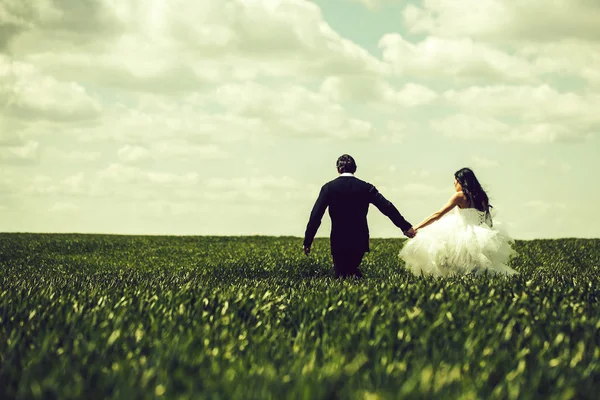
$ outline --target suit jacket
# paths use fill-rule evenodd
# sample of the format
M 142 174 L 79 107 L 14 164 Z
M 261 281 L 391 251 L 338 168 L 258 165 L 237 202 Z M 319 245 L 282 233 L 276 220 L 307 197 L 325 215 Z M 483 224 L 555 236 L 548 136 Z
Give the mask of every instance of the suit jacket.
M 326 208 L 329 207 L 329 213 L 331 220 L 331 229 L 330 240 L 332 253 L 348 251 L 370 251 L 369 242 L 369 230 L 367 220 L 369 205 L 373 204 L 398 227 L 405 231 L 411 228 L 411 224 L 407 222 L 393 204 L 389 201 L 371 184 L 352 176 L 339 176 L 339 177 L 323 185 L 313 208 L 305 231 L 304 246 L 309 247 L 312 243 L 319 227 Z

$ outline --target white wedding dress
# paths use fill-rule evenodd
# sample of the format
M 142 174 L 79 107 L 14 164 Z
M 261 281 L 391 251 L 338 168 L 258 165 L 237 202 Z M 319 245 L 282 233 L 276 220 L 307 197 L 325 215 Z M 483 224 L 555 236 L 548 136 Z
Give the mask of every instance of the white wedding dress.
M 487 273 L 511 275 L 518 273 L 507 265 L 508 260 L 517 253 L 512 246 L 514 242 L 495 222 L 491 228 L 486 221 L 485 214 L 474 208 L 463 208 L 456 207 L 438 220 L 425 227 L 420 229 L 415 237 L 407 240 L 399 255 L 404 260 L 407 269 L 416 275 L 450 276 L 455 275 L 463 275 L 471 273 L 478 275 Z

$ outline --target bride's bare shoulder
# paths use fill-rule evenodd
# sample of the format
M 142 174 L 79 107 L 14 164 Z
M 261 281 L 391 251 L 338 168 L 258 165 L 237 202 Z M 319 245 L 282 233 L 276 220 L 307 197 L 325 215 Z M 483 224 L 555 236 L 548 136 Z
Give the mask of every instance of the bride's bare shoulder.
M 456 201 L 461 207 L 465 207 L 468 205 L 469 201 L 469 200 L 466 194 L 462 191 L 459 191 L 454 194 L 454 197 Z

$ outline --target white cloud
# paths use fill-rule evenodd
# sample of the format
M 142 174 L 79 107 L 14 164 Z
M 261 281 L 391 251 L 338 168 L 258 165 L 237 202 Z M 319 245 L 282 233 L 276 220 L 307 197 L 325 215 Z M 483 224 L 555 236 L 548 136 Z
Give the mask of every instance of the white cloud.
M 232 84 L 221 86 L 216 90 L 214 98 L 224 107 L 234 114 L 255 121 L 260 121 L 262 126 L 270 133 L 279 135 L 356 138 L 361 139 L 368 138 L 373 135 L 374 129 L 370 122 L 354 118 L 339 104 L 330 100 L 328 96 L 321 93 L 313 92 L 302 86 L 296 85 L 288 85 L 281 87 L 269 87 L 249 82 L 244 84 Z
M 403 76 L 412 76 L 425 77 L 442 76 L 471 81 L 531 81 L 536 79 L 537 71 L 527 60 L 511 55 L 486 44 L 476 42 L 469 38 L 445 38 L 430 36 L 417 43 L 413 43 L 405 39 L 399 33 L 385 34 L 379 42 L 384 60 L 389 63 L 393 72 Z
M 131 104 L 116 104 L 106 107 L 102 119 L 93 124 L 72 126 L 63 129 L 62 133 L 83 144 L 108 140 L 120 143 L 120 156 L 122 160 L 137 161 L 142 158 L 160 159 L 172 156 L 196 156 L 206 159 L 227 158 L 227 152 L 221 150 L 219 143 L 240 142 L 264 142 L 266 138 L 291 136 L 365 139 L 373 136 L 375 130 L 370 121 L 354 117 L 341 105 L 322 93 L 312 91 L 302 85 L 288 84 L 266 86 L 251 81 L 243 84 L 237 83 L 225 84 L 202 94 L 177 98 L 152 96 L 137 96 Z
M 438 97 L 438 94 L 434 91 L 422 85 L 411 83 L 407 83 L 400 91 L 388 90 L 385 95 L 385 99 L 392 99 L 399 104 L 411 107 L 430 103 Z
M 409 134 L 409 125 L 404 122 L 392 120 L 388 120 L 386 124 L 386 134 L 381 136 L 380 140 L 385 143 L 399 144 L 404 142 Z
M 125 145 L 118 150 L 118 154 L 119 158 L 122 162 L 136 162 L 148 159 L 150 158 L 150 153 L 146 147 L 140 146 Z
M 288 204 L 292 204 L 300 202 L 308 202 L 307 204 L 315 200 L 315 193 L 318 193 L 318 188 L 313 184 L 306 184 L 288 176 L 260 175 L 262 176 L 252 176 L 228 178 L 209 178 L 204 183 L 205 190 L 204 193 L 205 198 L 220 201 L 240 202 L 243 201 L 247 204 L 274 203 L 279 203 L 284 200 Z
M 122 164 L 114 163 L 97 172 L 97 177 L 110 183 L 121 183 L 134 184 L 138 183 L 145 184 L 155 184 L 194 185 L 199 182 L 199 178 L 198 174 L 194 172 L 190 172 L 183 174 L 178 174 L 174 173 L 144 170 L 138 167 L 129 166 Z
M 550 119 L 559 120 L 573 120 L 585 124 L 600 123 L 600 116 L 597 111 L 600 106 L 600 95 L 594 94 L 579 94 L 572 92 L 560 92 L 547 84 L 537 86 L 473 86 L 463 90 L 450 90 L 444 93 L 444 97 L 452 104 L 458 106 L 462 109 L 471 111 L 479 114 L 500 116 L 511 115 L 521 115 L 524 120 L 539 121 L 546 121 Z
M 485 138 L 504 139 L 504 136 L 510 131 L 511 127 L 493 118 L 486 118 L 470 115 L 460 114 L 456 114 L 441 119 L 432 121 L 431 125 L 434 130 L 448 137 L 454 137 L 464 139 Z
M 539 143 L 580 140 L 588 136 L 587 132 L 574 131 L 560 124 L 544 123 L 531 123 L 511 124 L 504 122 L 492 117 L 471 115 L 467 114 L 453 114 L 453 115 L 432 121 L 430 125 L 435 131 L 448 137 L 452 137 L 462 139 L 473 139 L 492 140 L 508 142 Z
M 423 195 L 428 195 L 438 193 L 438 191 L 434 186 L 418 183 L 414 183 L 412 184 L 407 184 L 403 186 L 402 190 L 408 194 Z
M 55 203 L 50 207 L 48 211 L 51 213 L 74 213 L 78 212 L 82 209 L 81 208 L 75 204 L 71 202 L 68 202 L 60 201 Z
M 483 87 L 473 86 L 460 91 L 451 90 L 444 93 L 444 97 L 450 104 L 459 108 L 460 113 L 443 120 L 450 125 L 443 127 L 441 123 L 433 123 L 437 130 L 456 137 L 470 137 L 484 136 L 501 138 L 507 140 L 521 140 L 533 142 L 548 142 L 566 140 L 578 140 L 586 138 L 595 133 L 600 127 L 600 116 L 597 111 L 600 106 L 600 95 L 592 94 L 579 94 L 572 92 L 560 92 L 545 83 L 539 86 L 489 86 Z M 512 123 L 501 122 L 503 118 L 511 119 Z
M 26 141 L 24 136 L 20 130 L 15 120 L 9 119 L 4 116 L 0 115 L 0 147 L 5 146 L 18 146 L 23 145 Z
M 560 163 L 560 169 L 563 173 L 567 173 L 572 171 L 573 170 L 573 166 L 569 163 L 567 162 L 564 162 Z
M 407 5 L 403 13 L 405 24 L 411 33 L 426 33 L 445 36 L 469 36 L 500 40 L 513 39 L 517 40 L 550 41 L 570 37 L 584 38 L 591 40 L 600 40 L 600 32 L 597 25 L 600 20 L 600 3 L 588 0 L 515 0 L 511 1 L 497 0 L 423 0 L 421 6 Z
M 7 57 L 0 54 L 0 106 L 6 112 L 10 113 L 16 117 L 26 119 L 77 120 L 95 118 L 100 112 L 101 106 L 97 100 L 93 99 L 81 85 L 75 82 L 62 82 L 41 72 L 37 68 L 30 64 L 11 60 Z
M 91 192 L 90 185 L 82 171 L 65 177 L 59 177 L 37 174 L 33 176 L 27 176 L 21 177 L 21 185 L 23 193 L 29 196 L 39 196 L 49 198 L 56 196 L 60 196 L 68 198 L 75 197 L 85 197 L 89 196 Z
M 169 97 L 149 99 L 141 96 L 133 105 L 115 104 L 107 109 L 101 121 L 93 125 L 72 127 L 64 132 L 80 142 L 88 142 L 110 140 L 129 145 L 171 142 L 182 142 L 187 145 L 198 144 L 207 144 L 218 140 L 224 142 L 235 140 L 245 139 L 266 130 L 261 121 L 253 120 L 226 112 L 214 113 L 204 111 L 209 105 L 204 100 L 187 97 L 183 97 L 176 100 Z M 214 103 L 209 106 L 214 108 Z
M 216 202 L 220 205 L 224 202 L 241 202 L 259 204 L 263 202 L 273 203 L 282 201 L 295 202 L 307 197 L 312 201 L 315 190 L 312 185 L 303 184 L 294 179 L 287 176 L 274 176 L 270 175 L 227 178 L 201 178 L 196 172 L 178 173 L 159 171 L 150 171 L 137 167 L 120 164 L 113 164 L 98 172 L 88 183 L 91 196 L 108 196 L 115 199 L 124 199 L 163 202 L 178 202 L 203 201 Z
M 545 215 L 551 212 L 566 209 L 566 205 L 564 203 L 544 201 L 545 200 L 532 200 L 528 201 L 523 204 L 533 212 L 539 215 Z
M 530 160 L 529 164 L 537 168 L 543 169 L 545 171 L 551 170 L 559 171 L 563 173 L 567 173 L 571 172 L 574 168 L 569 162 L 561 161 L 563 162 L 549 161 L 544 158 L 538 158 L 536 159 Z
M 73 194 L 79 194 L 84 193 L 85 190 L 83 189 L 85 182 L 85 176 L 83 172 L 78 173 L 67 177 L 61 182 L 64 187 L 67 188 L 67 191 Z
M 325 79 L 322 84 L 320 90 L 336 101 L 340 102 L 345 101 L 354 101 L 362 103 L 373 103 L 385 106 L 392 107 L 402 106 L 405 107 L 413 107 L 423 105 L 430 103 L 439 96 L 436 92 L 422 85 L 413 83 L 408 83 L 398 90 L 384 80 L 378 77 L 336 76 L 332 76 Z
M 406 0 L 348 0 L 348 1 L 361 4 L 367 8 L 371 10 L 377 9 L 387 5 L 402 4 L 406 2 Z
M 90 197 L 113 199 L 113 201 L 132 201 L 136 202 L 165 201 L 201 201 L 205 196 L 202 186 L 202 180 L 197 172 L 178 172 L 156 169 L 148 169 L 137 166 L 114 163 L 90 175 L 88 179 Z
M 294 77 L 304 75 L 380 73 L 383 64 L 359 46 L 335 32 L 324 19 L 318 6 L 305 0 L 290 0 L 278 1 L 262 0 L 218 2 L 192 1 L 139 3 L 133 0 L 97 2 L 76 7 L 69 2 L 51 3 L 44 18 L 25 12 L 22 18 L 27 19 L 30 28 L 11 37 L 9 49 L 13 55 L 33 62 L 63 79 L 81 79 L 123 89 L 166 93 L 176 91 L 192 91 L 204 87 L 212 82 L 233 79 L 251 79 L 258 76 Z M 57 35 L 56 27 L 61 20 L 61 35 Z M 80 21 L 85 21 L 91 25 L 84 28 Z M 39 46 L 43 37 L 46 46 Z M 39 15 L 41 7 L 35 6 Z
M 479 168 L 494 168 L 499 166 L 499 164 L 497 161 L 490 159 L 486 157 L 477 156 L 473 156 L 472 160 L 475 166 Z
M 165 217 L 169 219 L 176 217 L 198 217 L 202 214 L 202 210 L 200 210 L 197 203 L 185 201 L 154 200 L 153 200 L 148 202 L 144 208 L 145 209 L 140 210 L 142 215 L 147 218 L 153 218 L 159 221 L 163 221 Z
M 431 176 L 431 171 L 422 169 L 418 170 L 412 170 L 410 173 L 411 176 L 420 179 L 425 179 Z
M 0 200 L 5 201 L 9 196 L 13 196 L 22 193 L 23 189 L 23 183 L 24 177 L 20 174 L 16 173 L 16 171 L 8 168 L 2 168 L 0 171 L 0 193 L 3 196 L 0 196 Z
M 173 158 L 190 158 L 194 160 L 221 159 L 229 157 L 229 153 L 222 149 L 218 146 L 213 144 L 203 145 L 189 145 L 184 142 L 175 140 L 170 142 L 165 141 L 152 144 L 151 149 L 151 153 L 154 158 L 158 159 Z
M 519 46 L 518 56 L 532 60 L 540 71 L 560 77 L 573 77 L 586 80 L 587 84 L 595 88 L 600 88 L 600 41 L 593 42 L 575 39 L 570 40 L 562 39 L 554 42 L 540 43 L 524 43 Z
M 546 168 L 549 164 L 549 163 L 546 159 L 542 158 L 538 158 L 538 159 L 533 160 L 533 165 L 540 168 Z
M 43 157 L 47 158 L 53 162 L 62 162 L 71 164 L 74 163 L 85 163 L 94 161 L 98 160 L 101 156 L 101 152 L 97 151 L 79 150 L 66 150 L 56 147 L 50 146 L 43 149 Z
M 383 97 L 383 92 L 388 85 L 378 77 L 358 76 L 351 76 L 347 77 L 341 76 L 328 76 L 321 84 L 320 91 L 328 96 L 333 100 L 337 102 L 344 101 L 352 101 L 373 102 L 382 101 Z
M 20 146 L 10 146 L 0 147 L 0 162 L 5 163 L 29 163 L 35 161 L 39 158 L 39 143 L 36 141 L 29 141 L 24 144 Z
M 390 133 L 392 134 L 385 135 L 381 137 L 381 141 L 385 143 L 398 144 L 400 144 L 404 142 L 406 138 L 404 134 L 398 133 Z
M 287 189 L 295 189 L 300 187 L 299 183 L 293 179 L 287 176 L 278 177 L 270 176 L 265 176 L 263 177 L 258 177 L 224 178 L 211 178 L 206 181 L 206 186 L 210 188 L 221 189 L 235 189 L 244 191 L 249 190 Z
M 360 3 L 366 7 L 370 9 L 373 9 L 377 7 L 381 4 L 381 0 L 349 0 L 355 3 Z
M 396 33 L 384 34 L 379 44 L 385 59 L 396 73 L 424 77 L 445 76 L 464 81 L 491 81 L 540 83 L 550 76 L 567 76 L 585 79 L 588 83 L 596 86 L 600 84 L 600 33 L 596 26 L 600 16 L 600 3 L 581 0 L 559 0 L 552 2 L 537 0 L 518 0 L 514 2 L 495 0 L 471 0 L 463 1 L 441 0 L 424 0 L 421 7 L 409 3 L 404 10 L 405 23 L 410 32 L 427 35 L 421 41 L 413 43 Z
M 401 193 L 403 196 L 423 198 L 424 197 L 439 196 L 444 194 L 448 192 L 448 190 L 441 189 L 432 185 L 424 183 L 418 182 L 408 183 L 401 186 L 400 188 L 392 190 L 392 193 L 397 192 Z

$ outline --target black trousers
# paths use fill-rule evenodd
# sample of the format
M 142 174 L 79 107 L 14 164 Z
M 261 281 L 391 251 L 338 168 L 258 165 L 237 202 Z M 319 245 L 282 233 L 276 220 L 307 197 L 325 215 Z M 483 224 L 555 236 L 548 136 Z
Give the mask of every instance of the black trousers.
M 332 256 L 334 265 L 334 274 L 336 278 L 341 278 L 352 277 L 361 278 L 362 274 L 359 267 L 365 253 L 364 251 L 349 250 L 345 251 L 336 251 L 332 252 Z

